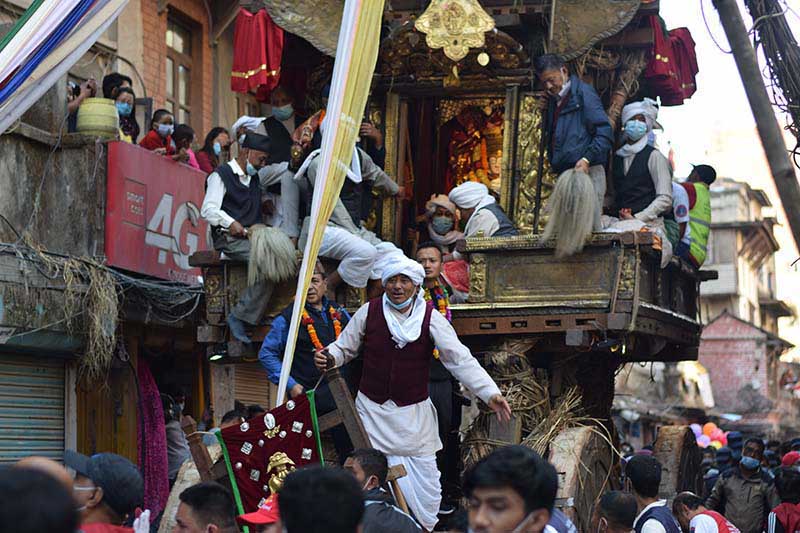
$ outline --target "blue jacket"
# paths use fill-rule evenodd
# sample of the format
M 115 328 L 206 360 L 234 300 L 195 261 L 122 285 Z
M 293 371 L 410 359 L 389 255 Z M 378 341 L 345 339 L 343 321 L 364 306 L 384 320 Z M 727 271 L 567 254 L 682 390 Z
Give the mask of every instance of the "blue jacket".
M 553 131 L 553 123 L 558 102 L 557 99 L 551 99 L 548 107 L 545 126 L 549 136 L 547 149 L 551 168 L 558 174 L 573 167 L 582 157 L 588 159 L 591 165 L 606 165 L 613 141 L 613 130 L 599 97 L 594 88 L 573 75 L 570 79 L 570 98 L 561 111 L 555 123 L 555 131 Z

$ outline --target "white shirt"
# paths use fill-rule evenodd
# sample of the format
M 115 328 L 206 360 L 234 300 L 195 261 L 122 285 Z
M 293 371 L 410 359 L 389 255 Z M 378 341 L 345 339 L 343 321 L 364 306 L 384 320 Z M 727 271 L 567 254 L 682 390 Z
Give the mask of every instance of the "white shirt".
M 697 514 L 690 522 L 690 530 L 694 533 L 719 533 L 719 529 L 715 520 L 710 516 L 702 514 Z
M 213 172 L 208 176 L 206 192 L 201 209 L 201 216 L 212 226 L 220 226 L 226 229 L 236 220 L 222 209 L 222 204 L 226 191 L 225 185 L 217 172 Z M 263 167 L 259 172 L 259 181 L 263 189 L 278 181 L 282 172 L 288 168 L 288 163 L 280 163 Z M 238 177 L 241 184 L 246 187 L 250 186 L 251 177 L 243 171 L 235 158 L 227 163 Z
M 407 406 L 399 406 L 391 399 L 379 405 L 359 392 L 356 399 L 356 406 L 371 442 L 372 446 L 390 455 L 414 457 L 431 455 L 443 447 L 439 438 L 436 411 L 430 399 Z M 461 343 L 450 323 L 439 312 L 431 312 L 430 335 L 439 352 L 441 362 L 458 380 L 483 401 L 487 403 L 492 396 L 500 394 L 500 390 L 486 371 L 472 355 L 469 349 Z M 327 347 L 335 362 L 335 366 L 339 367 L 357 356 L 362 345 L 365 333 L 369 304 L 364 304 L 353 316 L 336 341 Z M 406 315 L 390 309 L 400 321 L 405 321 Z
M 472 237 L 477 236 L 478 232 L 482 231 L 484 237 L 491 237 L 500 229 L 500 225 L 496 216 L 489 209 L 477 209 L 466 223 L 465 230 L 465 237 Z
M 660 217 L 672 207 L 672 173 L 667 158 L 657 150 L 653 150 L 648 159 L 648 169 L 655 186 L 656 197 L 653 200 L 647 207 L 638 213 L 633 213 L 633 217 L 646 223 L 651 222 Z M 623 162 L 624 172 L 627 173 L 631 165 L 636 154 L 623 158 Z
M 681 237 L 681 241 L 687 244 L 690 244 L 690 232 L 688 222 L 690 221 L 689 210 L 689 199 L 688 194 L 684 187 L 678 183 L 672 181 L 673 212 L 676 223 L 687 223 L 684 233 Z
M 641 531 L 643 533 L 666 533 L 666 531 L 662 524 L 653 518 L 646 521 L 643 525 Z M 635 529 L 641 517 L 653 507 L 666 506 L 666 500 L 660 500 L 653 503 L 644 508 L 639 514 L 634 522 L 634 529 Z

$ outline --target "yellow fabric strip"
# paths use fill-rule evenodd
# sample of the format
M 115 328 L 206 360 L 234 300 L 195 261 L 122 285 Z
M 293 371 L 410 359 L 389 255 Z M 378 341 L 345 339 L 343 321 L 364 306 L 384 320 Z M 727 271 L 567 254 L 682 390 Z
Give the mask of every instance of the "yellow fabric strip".
M 367 102 L 370 86 L 377 60 L 384 0 L 346 0 L 339 35 L 330 94 L 326 114 L 326 127 L 320 155 L 320 161 L 310 213 L 309 237 L 304 252 L 285 351 L 276 400 L 276 406 L 283 403 L 294 354 L 302 310 L 305 304 L 307 292 L 317 259 L 325 228 L 336 203 L 352 158 L 359 125 Z
M 251 70 L 246 72 L 238 71 L 232 71 L 231 74 L 232 77 L 241 78 L 249 78 L 267 69 L 267 64 L 263 64 L 256 69 Z M 277 76 L 281 70 L 279 69 L 273 70 L 267 72 L 267 76 Z

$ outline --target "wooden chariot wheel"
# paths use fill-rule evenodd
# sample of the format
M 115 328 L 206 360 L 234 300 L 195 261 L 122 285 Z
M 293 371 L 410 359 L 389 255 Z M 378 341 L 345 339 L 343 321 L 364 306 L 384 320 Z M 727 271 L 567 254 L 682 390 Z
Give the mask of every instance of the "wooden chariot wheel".
M 617 486 L 613 469 L 613 453 L 609 444 L 595 429 L 588 427 L 574 427 L 560 432 L 550 444 L 549 461 L 555 466 L 559 480 L 559 485 L 556 502 L 556 507 L 560 509 L 572 520 L 579 531 L 590 531 L 591 516 L 596 499 L 604 492 Z
M 670 499 L 680 492 L 689 491 L 702 496 L 703 490 L 703 480 L 700 466 L 702 458 L 700 449 L 697 445 L 695 435 L 688 426 L 664 426 L 659 429 L 658 436 L 654 444 L 654 454 L 662 466 L 662 478 L 659 490 L 659 498 Z

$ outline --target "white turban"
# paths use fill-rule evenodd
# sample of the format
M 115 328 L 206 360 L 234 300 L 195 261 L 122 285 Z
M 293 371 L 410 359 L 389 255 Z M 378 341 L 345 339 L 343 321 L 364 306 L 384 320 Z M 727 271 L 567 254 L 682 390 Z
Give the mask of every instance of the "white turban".
M 651 99 L 645 98 L 640 102 L 634 102 L 624 106 L 621 114 L 621 118 L 623 125 L 629 120 L 635 116 L 640 114 L 644 116 L 649 130 L 651 130 L 658 126 L 657 119 L 659 109 L 657 103 Z
M 232 125 L 230 133 L 231 139 L 237 140 L 237 132 L 240 128 L 244 128 L 247 130 L 266 135 L 266 129 L 263 125 L 264 117 L 255 117 L 244 115 L 237 119 L 235 123 Z
M 486 186 L 477 182 L 468 181 L 454 188 L 449 194 L 449 199 L 461 209 L 466 209 L 479 208 L 489 204 L 494 203 L 494 198 L 490 195 Z
M 425 277 L 425 272 L 422 266 L 417 262 L 410 259 L 404 255 L 396 254 L 392 254 L 383 269 L 381 279 L 384 286 L 390 278 L 399 275 L 404 275 L 411 279 L 413 283 L 417 286 L 421 285 Z

